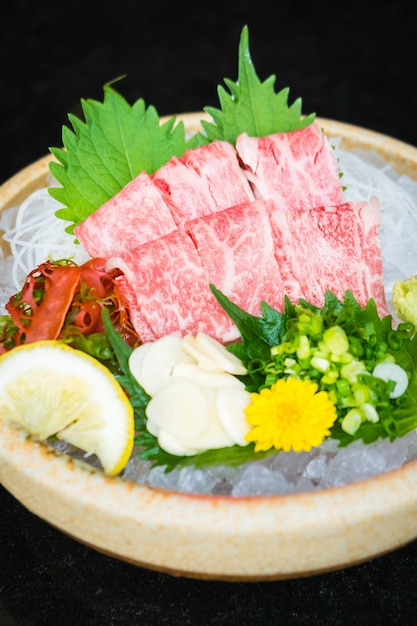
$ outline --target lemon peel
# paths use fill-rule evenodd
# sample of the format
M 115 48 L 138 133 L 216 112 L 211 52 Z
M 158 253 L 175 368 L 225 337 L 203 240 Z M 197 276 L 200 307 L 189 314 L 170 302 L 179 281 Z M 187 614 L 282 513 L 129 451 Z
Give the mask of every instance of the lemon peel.
M 0 356 L 0 417 L 27 431 L 29 435 L 38 440 L 45 440 L 53 436 L 77 447 L 89 454 L 96 454 L 106 474 L 113 476 L 121 472 L 130 457 L 134 440 L 134 420 L 133 409 L 123 389 L 108 369 L 91 356 L 55 340 L 43 340 L 18 347 Z

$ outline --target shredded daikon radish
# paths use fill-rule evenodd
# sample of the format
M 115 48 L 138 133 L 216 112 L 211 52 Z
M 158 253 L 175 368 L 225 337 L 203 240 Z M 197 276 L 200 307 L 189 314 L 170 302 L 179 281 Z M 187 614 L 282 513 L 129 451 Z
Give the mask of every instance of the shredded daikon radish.
M 346 187 L 345 196 L 347 201 L 369 201 L 373 195 L 379 199 L 381 214 L 381 226 L 379 232 L 383 264 L 384 283 L 387 302 L 394 315 L 391 303 L 392 285 L 395 280 L 401 280 L 417 273 L 417 251 L 415 239 L 417 231 L 417 182 L 407 176 L 398 174 L 392 166 L 376 153 L 362 150 L 348 151 L 339 148 L 339 139 L 332 139 L 342 176 L 342 184 Z
M 19 291 L 28 273 L 38 265 L 48 259 L 57 260 L 63 258 L 71 258 L 77 263 L 82 263 L 89 258 L 87 253 L 81 245 L 74 243 L 74 236 L 65 232 L 66 223 L 55 216 L 56 210 L 62 206 L 49 193 L 46 187 L 31 194 L 17 209 L 15 225 L 4 234 L 4 240 L 9 243 L 14 260 L 12 271 L 12 278 L 14 286 Z

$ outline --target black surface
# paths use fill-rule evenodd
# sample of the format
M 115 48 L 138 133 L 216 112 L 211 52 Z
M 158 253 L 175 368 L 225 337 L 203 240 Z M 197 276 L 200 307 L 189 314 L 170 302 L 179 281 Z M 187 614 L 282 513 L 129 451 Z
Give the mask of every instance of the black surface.
M 6 4 L 11 14 L 0 29 L 0 183 L 48 151 L 48 147 L 61 145 L 61 130 L 69 112 L 80 114 L 80 98 L 101 98 L 103 85 L 121 75 L 128 75 L 117 87 L 130 102 L 141 96 L 162 114 L 198 110 L 207 105 L 217 106 L 217 86 L 226 77 L 237 78 L 237 46 L 242 25 L 249 24 L 251 54 L 261 79 L 275 73 L 278 87 L 290 86 L 290 101 L 303 97 L 303 111 L 367 127 L 417 146 L 416 110 L 417 13 L 412 2 L 281 3 L 262 0 L 251 2 L 170 3 L 168 7 L 134 0 L 53 2 L 15 0 Z M 366 564 L 306 579 L 251 584 L 195 581 L 149 572 L 103 556 L 67 538 L 27 511 L 0 487 L 0 625 L 10 626 L 164 624 L 169 625 L 299 624 L 360 625 L 364 624 L 417 625 L 417 542 Z

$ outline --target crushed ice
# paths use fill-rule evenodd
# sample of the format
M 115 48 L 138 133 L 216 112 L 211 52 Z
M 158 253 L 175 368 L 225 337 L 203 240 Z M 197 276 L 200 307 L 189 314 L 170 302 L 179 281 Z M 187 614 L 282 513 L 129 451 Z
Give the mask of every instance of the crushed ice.
M 373 477 L 399 467 L 417 456 L 417 432 L 413 432 L 392 442 L 384 440 L 368 445 L 356 442 L 344 448 L 337 448 L 335 440 L 327 440 L 320 448 L 316 448 L 308 453 L 281 452 L 266 459 L 245 464 L 235 468 L 219 466 L 202 470 L 188 467 L 166 473 L 163 467 L 154 467 L 148 462 L 133 456 L 123 474 L 125 478 L 155 487 L 191 493 L 231 495 L 237 497 L 285 494 L 315 491 L 325 488 L 342 486 L 352 482 Z

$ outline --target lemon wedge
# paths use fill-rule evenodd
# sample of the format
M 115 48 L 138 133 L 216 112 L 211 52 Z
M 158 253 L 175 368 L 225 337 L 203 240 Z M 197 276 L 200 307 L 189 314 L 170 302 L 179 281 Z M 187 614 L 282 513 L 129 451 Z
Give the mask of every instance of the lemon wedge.
M 133 447 L 134 431 L 133 409 L 124 391 L 109 370 L 96 360 L 85 353 L 53 340 L 46 340 L 20 346 L 0 356 L 0 417 L 24 429 L 34 438 L 44 440 L 52 436 L 71 444 L 86 452 L 97 456 L 106 474 L 114 476 L 121 472 L 127 463 Z

